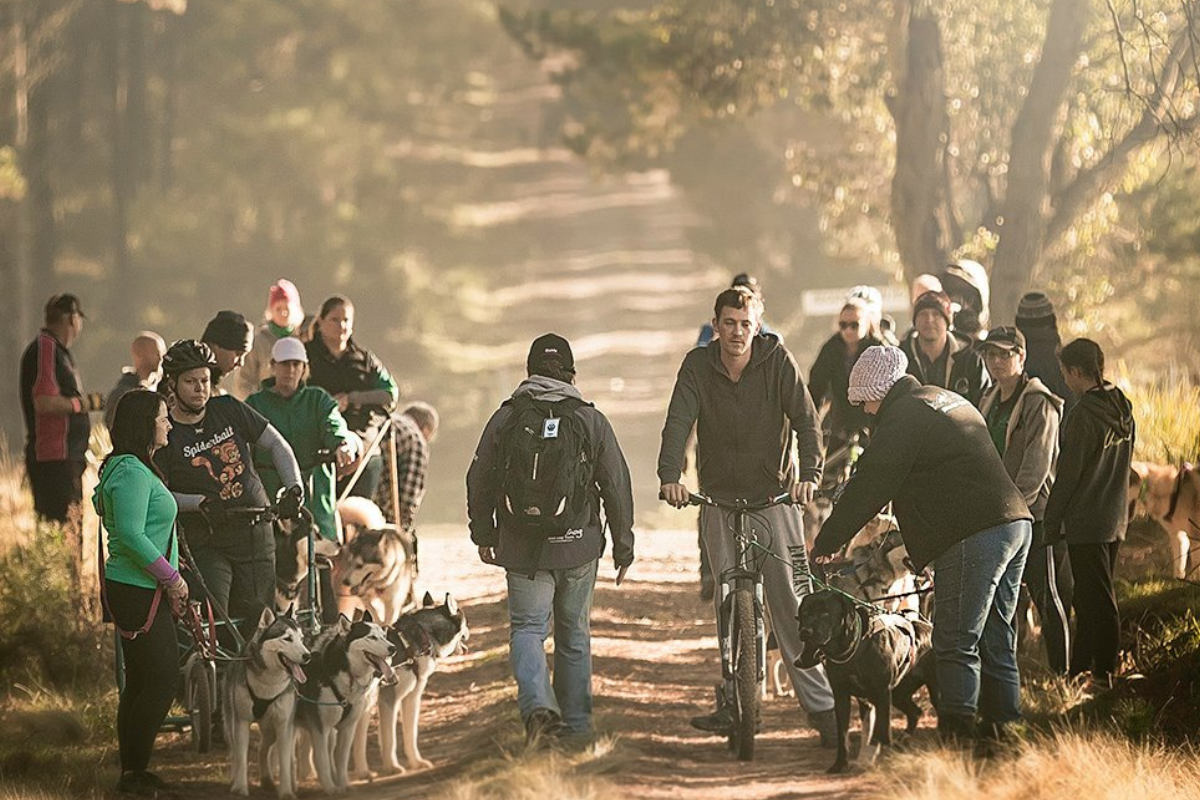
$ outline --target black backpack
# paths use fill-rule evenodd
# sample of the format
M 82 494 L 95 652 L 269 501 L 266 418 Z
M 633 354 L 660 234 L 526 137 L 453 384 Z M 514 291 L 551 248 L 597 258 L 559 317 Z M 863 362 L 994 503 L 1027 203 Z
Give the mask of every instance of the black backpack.
M 527 394 L 510 400 L 512 410 L 499 435 L 500 493 L 498 510 L 506 529 L 542 541 L 585 526 L 591 513 L 591 497 L 594 480 L 593 460 L 586 425 L 575 412 L 581 407 L 592 405 L 574 398 L 553 402 L 535 400 Z

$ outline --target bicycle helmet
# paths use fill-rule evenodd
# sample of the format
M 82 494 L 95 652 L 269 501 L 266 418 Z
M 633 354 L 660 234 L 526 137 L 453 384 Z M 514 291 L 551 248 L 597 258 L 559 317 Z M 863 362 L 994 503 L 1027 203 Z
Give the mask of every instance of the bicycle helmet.
M 217 369 L 217 361 L 210 347 L 205 343 L 191 339 L 175 341 L 167 350 L 163 358 L 162 367 L 165 376 L 177 376 L 182 373 L 194 369 L 207 367 L 211 371 Z

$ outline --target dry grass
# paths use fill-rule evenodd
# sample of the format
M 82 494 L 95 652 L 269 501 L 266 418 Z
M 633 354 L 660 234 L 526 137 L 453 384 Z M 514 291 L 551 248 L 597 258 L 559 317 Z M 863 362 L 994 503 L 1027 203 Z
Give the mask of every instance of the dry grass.
M 869 797 L 890 800 L 1077 800 L 1127 800 L 1131 798 L 1152 798 L 1156 800 L 1192 800 L 1200 796 L 1200 758 L 1193 752 L 1167 749 L 1156 745 L 1137 745 L 1105 733 L 1068 731 L 1030 741 L 1009 757 L 985 762 L 973 760 L 969 755 L 954 751 L 936 750 L 898 755 L 877 772 Z
M 1181 461 L 1196 461 L 1200 456 L 1200 388 L 1178 379 L 1155 384 L 1133 386 L 1128 392 L 1137 425 L 1136 459 L 1163 464 L 1177 464 Z
M 24 483 L 24 468 L 9 452 L 6 441 L 0 436 L 0 555 L 15 547 L 25 545 L 30 541 L 35 529 L 35 518 L 31 495 Z
M 482 763 L 471 777 L 460 780 L 436 796 L 437 800 L 569 800 L 595 800 L 619 796 L 617 789 L 602 776 L 618 768 L 623 759 L 614 739 L 600 739 L 585 749 L 572 753 L 549 752 L 524 755 L 508 755 Z

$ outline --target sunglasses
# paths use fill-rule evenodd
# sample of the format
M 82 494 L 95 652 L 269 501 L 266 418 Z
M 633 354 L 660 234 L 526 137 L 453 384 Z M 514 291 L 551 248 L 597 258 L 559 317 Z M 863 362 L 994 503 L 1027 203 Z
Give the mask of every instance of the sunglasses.
M 840 330 L 857 329 L 861 323 L 857 321 L 839 321 L 838 326 Z

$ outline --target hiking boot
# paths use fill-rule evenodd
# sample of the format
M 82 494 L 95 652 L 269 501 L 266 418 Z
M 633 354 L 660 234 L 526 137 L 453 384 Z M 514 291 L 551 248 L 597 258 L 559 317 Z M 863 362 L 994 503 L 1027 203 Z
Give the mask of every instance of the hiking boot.
M 525 723 L 526 737 L 526 747 L 531 748 L 538 748 L 547 744 L 558 735 L 562 727 L 561 716 L 551 708 L 537 708 L 530 715 Z
M 939 740 L 944 746 L 960 748 L 968 748 L 973 746 L 976 736 L 976 723 L 974 715 L 968 714 L 943 714 L 939 713 L 937 729 Z
M 731 705 L 722 705 L 714 712 L 693 717 L 690 721 L 691 726 L 699 730 L 721 736 L 727 736 L 732 733 L 733 725 L 733 717 Z
M 811 728 L 819 733 L 820 748 L 831 749 L 836 748 L 838 739 L 836 715 L 834 709 L 824 711 L 808 713 L 808 723 Z

